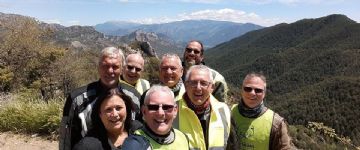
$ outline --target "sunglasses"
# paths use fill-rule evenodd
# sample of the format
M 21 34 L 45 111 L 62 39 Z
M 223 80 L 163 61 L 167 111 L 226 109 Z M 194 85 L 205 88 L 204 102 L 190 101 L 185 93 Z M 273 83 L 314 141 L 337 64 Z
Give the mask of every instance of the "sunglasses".
M 263 93 L 264 89 L 255 88 L 249 87 L 243 87 L 243 90 L 246 92 L 251 92 L 253 89 L 255 92 L 256 93 Z
M 196 49 L 188 48 L 188 47 L 185 49 L 187 53 L 195 52 L 193 53 L 195 54 L 200 54 L 201 51 L 200 51 Z
M 149 111 L 158 111 L 160 108 L 161 107 L 163 111 L 167 111 L 168 112 L 172 111 L 172 109 L 176 106 L 174 105 L 162 104 L 156 105 L 158 104 L 147 104 L 146 107 L 147 107 Z
M 127 69 L 130 70 L 136 69 L 134 70 L 137 72 L 143 71 L 141 70 L 143 69 L 139 68 L 133 66 L 127 65 Z

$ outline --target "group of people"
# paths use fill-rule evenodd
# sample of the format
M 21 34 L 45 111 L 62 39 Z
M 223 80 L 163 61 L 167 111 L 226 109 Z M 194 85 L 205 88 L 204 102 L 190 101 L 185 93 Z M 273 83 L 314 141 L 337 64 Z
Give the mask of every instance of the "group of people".
M 183 62 L 177 54 L 166 54 L 162 56 L 159 68 L 159 76 L 160 84 L 151 85 L 147 80 L 141 78 L 144 68 L 144 59 L 140 53 L 132 53 L 125 56 L 120 49 L 113 47 L 108 47 L 102 50 L 98 65 L 99 80 L 73 91 L 66 100 L 61 122 L 59 150 L 126 150 L 177 149 L 196 150 L 227 149 L 290 149 L 290 138 L 287 132 L 287 126 L 283 118 L 265 106 L 264 101 L 266 90 L 266 80 L 264 75 L 257 73 L 249 73 L 245 78 L 241 87 L 241 100 L 230 109 L 226 103 L 228 87 L 224 78 L 221 74 L 205 65 L 204 61 L 204 47 L 200 41 L 193 40 L 188 43 L 184 51 Z

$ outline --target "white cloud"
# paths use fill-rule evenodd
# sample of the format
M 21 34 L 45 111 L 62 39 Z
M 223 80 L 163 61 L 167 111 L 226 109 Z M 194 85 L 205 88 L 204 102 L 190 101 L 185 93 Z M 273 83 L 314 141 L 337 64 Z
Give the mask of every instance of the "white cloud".
M 61 24 L 61 21 L 58 19 L 49 19 L 47 20 L 41 20 L 44 22 L 50 24 Z
M 80 21 L 74 20 L 70 20 L 72 21 L 67 21 L 67 23 L 65 23 L 69 26 L 78 25 L 80 25 Z
M 235 0 L 233 1 L 239 2 L 243 2 L 257 4 L 261 4 L 278 3 L 288 5 L 292 5 L 309 4 L 313 5 L 324 4 L 338 4 L 346 1 L 344 0 Z
M 215 4 L 220 2 L 224 0 L 180 0 L 181 2 L 192 3 L 198 3 L 211 4 Z
M 176 18 L 176 19 L 168 17 L 154 18 L 150 18 L 139 20 L 130 20 L 133 22 L 141 23 L 146 24 L 161 23 L 165 23 L 174 21 L 189 20 L 199 20 L 204 19 L 209 20 L 228 21 L 242 23 L 252 23 L 264 26 L 270 26 L 286 21 L 275 18 L 264 18 L 255 13 L 251 12 L 249 13 L 244 11 L 225 8 L 226 9 L 212 10 L 210 9 L 198 11 L 190 13 L 186 13 L 180 14 L 174 18 Z

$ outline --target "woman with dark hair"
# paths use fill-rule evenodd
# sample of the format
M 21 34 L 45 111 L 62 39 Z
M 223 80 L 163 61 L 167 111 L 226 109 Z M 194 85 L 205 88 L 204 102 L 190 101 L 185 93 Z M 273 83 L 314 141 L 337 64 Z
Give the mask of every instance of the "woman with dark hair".
M 114 88 L 109 90 L 103 95 L 95 102 L 92 114 L 91 114 L 93 127 L 83 139 L 78 143 L 74 147 L 75 150 L 111 150 L 132 149 L 141 150 L 149 148 L 149 142 L 143 137 L 133 134 L 133 131 L 137 129 L 135 124 L 133 120 L 131 119 L 132 111 L 134 108 L 131 98 L 122 93 L 118 88 Z M 130 140 L 132 142 L 126 142 Z

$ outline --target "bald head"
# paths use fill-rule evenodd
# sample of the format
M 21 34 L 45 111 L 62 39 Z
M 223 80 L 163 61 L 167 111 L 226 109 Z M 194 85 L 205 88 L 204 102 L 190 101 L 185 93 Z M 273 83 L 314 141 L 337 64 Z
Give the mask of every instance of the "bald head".
M 144 60 L 140 53 L 135 53 L 133 54 L 129 54 L 126 58 L 126 62 L 123 69 L 123 79 L 128 83 L 132 85 L 135 85 L 140 77 L 141 77 L 141 73 L 143 72 L 144 68 Z

